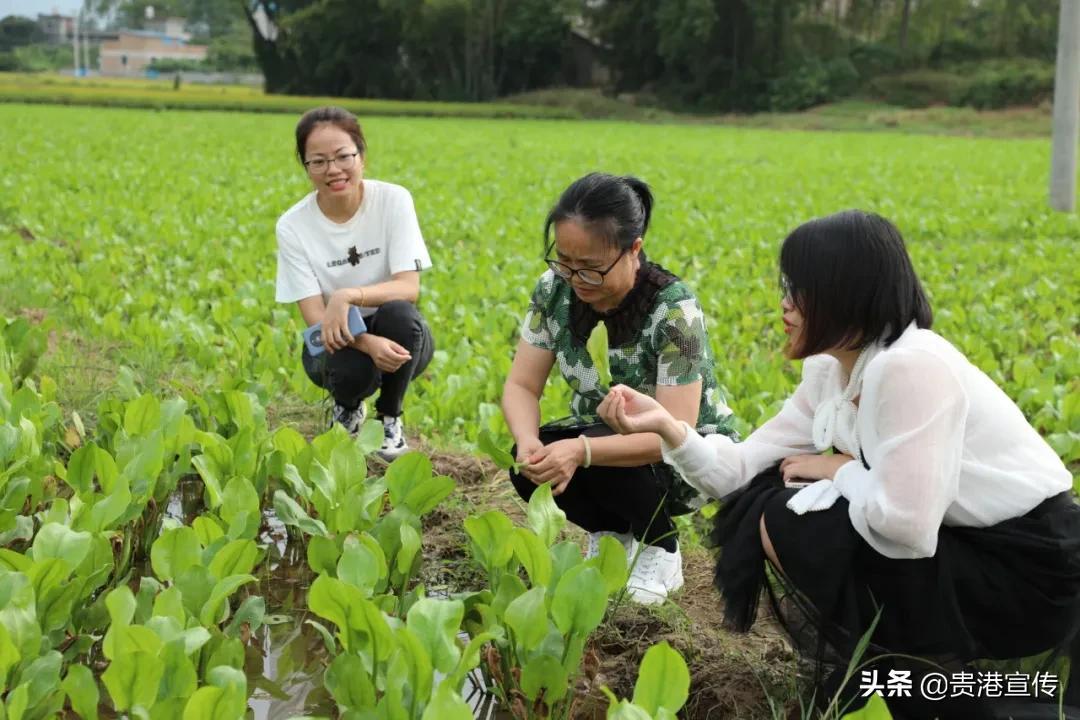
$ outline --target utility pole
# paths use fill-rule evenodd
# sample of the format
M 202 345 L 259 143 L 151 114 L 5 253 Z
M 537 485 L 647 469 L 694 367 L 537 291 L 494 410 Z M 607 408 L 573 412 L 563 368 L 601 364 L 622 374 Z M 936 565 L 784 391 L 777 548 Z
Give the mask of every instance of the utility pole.
M 83 29 L 82 46 L 84 74 L 89 75 L 90 71 L 89 50 L 89 29 L 85 17 L 85 7 L 81 7 L 79 11 L 81 20 L 80 24 Z
M 79 21 L 79 16 L 77 13 L 73 19 L 72 31 L 73 29 L 72 40 L 73 44 L 74 66 L 74 73 L 75 77 L 79 77 L 81 75 L 80 66 L 80 57 L 79 36 L 80 32 Z
M 1057 59 L 1053 108 L 1053 130 L 1052 165 L 1050 183 L 1050 204 L 1053 209 L 1064 212 L 1074 212 L 1076 205 L 1077 173 L 1077 146 L 1080 133 L 1080 0 L 1061 0 Z

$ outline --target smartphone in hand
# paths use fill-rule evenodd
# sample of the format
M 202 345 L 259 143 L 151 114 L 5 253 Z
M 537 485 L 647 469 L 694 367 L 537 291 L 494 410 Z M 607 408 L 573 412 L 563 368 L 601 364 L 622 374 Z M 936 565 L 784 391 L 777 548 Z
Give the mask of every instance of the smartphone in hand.
M 311 356 L 317 356 L 326 351 L 322 336 L 322 323 L 320 322 L 304 330 L 302 334 L 305 344 Z M 350 306 L 348 313 L 348 325 L 349 331 L 354 337 L 366 332 L 367 328 L 359 309 L 355 306 Z

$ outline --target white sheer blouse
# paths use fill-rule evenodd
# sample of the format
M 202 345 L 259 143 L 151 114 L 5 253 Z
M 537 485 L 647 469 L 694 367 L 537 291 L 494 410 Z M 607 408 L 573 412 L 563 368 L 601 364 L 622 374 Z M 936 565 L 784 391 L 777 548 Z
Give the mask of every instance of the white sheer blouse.
M 933 557 L 940 525 L 985 527 L 1028 512 L 1045 499 L 1073 487 L 1070 472 L 1005 393 L 948 342 L 934 332 L 910 326 L 890 348 L 880 350 L 865 365 L 854 432 L 869 470 L 857 459 L 840 467 L 834 480 L 820 480 L 799 491 L 788 503 L 788 508 L 798 513 L 826 509 L 842 496 L 849 501 L 849 517 L 855 529 L 874 549 L 891 558 Z M 703 437 L 687 426 L 686 439 L 676 449 L 663 443 L 663 456 L 689 483 L 711 497 L 723 498 L 786 456 L 818 452 L 814 442 L 816 413 L 835 411 L 835 400 L 845 392 L 847 380 L 837 359 L 820 354 L 804 360 L 802 381 L 777 415 L 739 444 L 720 434 Z

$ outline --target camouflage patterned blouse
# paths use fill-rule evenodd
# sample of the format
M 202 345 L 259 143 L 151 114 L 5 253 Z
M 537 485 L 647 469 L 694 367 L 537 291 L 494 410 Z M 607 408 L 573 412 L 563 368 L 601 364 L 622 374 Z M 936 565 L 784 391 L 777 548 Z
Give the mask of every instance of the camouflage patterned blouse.
M 576 296 L 569 284 L 549 270 L 540 279 L 534 291 L 522 325 L 521 336 L 529 344 L 555 353 L 557 365 L 573 392 L 570 422 L 589 422 L 598 420 L 596 411 L 606 392 L 600 381 L 600 375 L 586 347 L 590 333 L 597 322 L 604 322 L 608 332 L 608 353 L 612 383 L 626 385 L 655 398 L 657 385 L 684 385 L 702 380 L 702 391 L 697 428 L 701 434 L 723 433 L 734 436 L 731 412 L 723 402 L 714 374 L 714 357 L 709 344 L 703 311 L 694 295 L 682 281 L 643 256 L 634 287 L 618 308 L 608 313 L 598 313 Z

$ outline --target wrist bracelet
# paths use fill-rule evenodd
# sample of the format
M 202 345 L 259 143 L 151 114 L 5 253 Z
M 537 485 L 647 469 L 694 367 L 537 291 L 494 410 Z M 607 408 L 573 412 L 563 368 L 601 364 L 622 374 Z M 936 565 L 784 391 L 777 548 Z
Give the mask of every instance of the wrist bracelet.
M 588 437 L 583 434 L 579 435 L 579 437 L 582 441 L 584 446 L 584 461 L 582 467 L 585 468 L 589 468 L 591 464 L 591 446 Z

